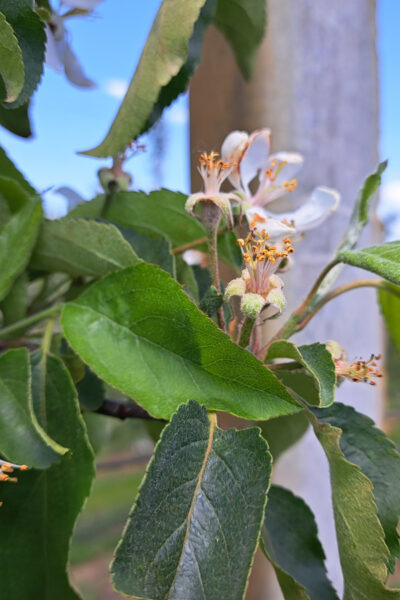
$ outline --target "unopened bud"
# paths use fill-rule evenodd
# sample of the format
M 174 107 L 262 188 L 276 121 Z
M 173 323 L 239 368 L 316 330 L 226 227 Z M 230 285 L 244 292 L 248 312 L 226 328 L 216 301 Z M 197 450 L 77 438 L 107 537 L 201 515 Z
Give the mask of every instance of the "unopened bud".
M 266 303 L 265 299 L 261 295 L 254 293 L 247 293 L 242 296 L 240 308 L 244 315 L 250 319 L 255 320 L 262 310 Z
M 98 172 L 98 176 L 102 187 L 106 193 L 114 191 L 127 191 L 132 183 L 132 178 L 130 174 L 123 171 L 120 171 L 117 176 L 113 170 L 114 169 L 106 168 L 101 168 Z
M 228 284 L 225 291 L 225 300 L 229 300 L 233 296 L 244 296 L 246 289 L 246 282 L 241 278 L 236 278 L 231 281 Z

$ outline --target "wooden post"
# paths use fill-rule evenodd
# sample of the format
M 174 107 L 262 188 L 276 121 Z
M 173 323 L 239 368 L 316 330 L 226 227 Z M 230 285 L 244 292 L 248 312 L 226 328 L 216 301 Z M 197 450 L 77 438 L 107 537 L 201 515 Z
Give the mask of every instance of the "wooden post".
M 365 178 L 377 165 L 378 113 L 378 86 L 375 35 L 375 0 L 268 0 L 268 29 L 266 38 L 259 52 L 254 77 L 250 83 L 244 82 L 236 66 L 230 49 L 220 34 L 213 27 L 207 32 L 202 62 L 191 84 L 190 103 L 191 114 L 190 123 L 194 190 L 200 186 L 195 164 L 199 151 L 218 150 L 225 135 L 234 129 L 252 130 L 268 126 L 273 130 L 273 150 L 293 150 L 305 154 L 305 166 L 299 177 L 299 195 L 308 193 L 319 184 L 337 188 L 342 196 L 341 206 L 336 214 L 296 245 L 295 266 L 285 277 L 289 307 L 296 306 L 336 247 L 347 224 L 358 189 Z M 334 533 L 326 459 L 310 431 L 293 451 L 288 451 L 275 468 L 274 480 L 292 489 L 307 501 L 316 514 L 322 542 L 328 555 L 329 573 L 335 584 L 340 588 L 341 576 Z M 363 289 L 337 299 L 327 306 L 295 340 L 305 343 L 335 339 L 347 348 L 350 357 L 369 356 L 371 352 L 379 352 L 382 344 L 380 321 L 373 290 Z M 345 383 L 338 389 L 337 400 L 351 404 L 380 422 L 380 389 L 362 384 Z M 283 598 L 275 586 L 260 594 L 260 574 L 250 583 L 247 599 L 258 600 Z M 363 246 L 376 242 L 380 229 L 374 221 L 360 242 Z M 341 281 L 357 277 L 358 270 L 347 268 Z

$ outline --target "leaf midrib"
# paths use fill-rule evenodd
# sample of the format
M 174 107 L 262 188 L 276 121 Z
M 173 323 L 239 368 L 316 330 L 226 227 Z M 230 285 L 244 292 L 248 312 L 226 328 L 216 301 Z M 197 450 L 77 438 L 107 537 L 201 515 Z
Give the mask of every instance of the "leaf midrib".
M 191 504 L 189 510 L 187 518 L 187 525 L 184 540 L 183 538 L 181 554 L 178 561 L 174 578 L 169 589 L 166 597 L 167 599 L 171 598 L 171 592 L 175 584 L 179 569 L 184 553 L 186 545 L 188 541 L 191 524 L 191 521 L 198 494 L 200 489 L 203 477 L 212 448 L 216 426 L 216 413 L 212 413 L 208 415 L 209 421 L 209 434 L 207 446 L 199 473 Z M 202 587 L 203 588 L 200 571 L 199 574 Z

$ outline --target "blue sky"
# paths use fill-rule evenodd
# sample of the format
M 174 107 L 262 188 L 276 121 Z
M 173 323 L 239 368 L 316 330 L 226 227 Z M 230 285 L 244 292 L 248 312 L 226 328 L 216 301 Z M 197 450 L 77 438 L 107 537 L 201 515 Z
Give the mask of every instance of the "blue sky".
M 32 119 L 36 135 L 32 141 L 21 140 L 1 128 L 0 143 L 38 190 L 45 190 L 51 186 L 70 185 L 88 200 L 98 191 L 96 171 L 110 162 L 81 156 L 76 152 L 94 147 L 103 139 L 119 106 L 126 84 L 130 80 L 161 0 L 148 0 L 137 2 L 130 0 L 105 0 L 90 17 L 69 19 L 67 23 L 73 49 L 80 58 L 88 76 L 97 82 L 98 86 L 94 91 L 80 90 L 69 84 L 65 77 L 46 67 L 44 76 L 32 103 Z M 383 194 L 386 210 L 396 209 L 400 215 L 400 82 L 399 72 L 400 42 L 398 27 L 400 20 L 400 2 L 396 0 L 378 0 L 378 46 L 380 67 L 381 123 L 380 151 L 382 158 L 390 158 L 390 164 L 385 176 Z M 160 126 L 146 141 L 148 152 L 133 158 L 126 167 L 134 176 L 134 187 L 147 190 L 157 185 L 185 191 L 189 191 L 189 157 L 187 107 L 187 99 L 184 95 L 165 113 Z M 50 193 L 52 213 L 56 214 L 64 209 L 63 201 Z

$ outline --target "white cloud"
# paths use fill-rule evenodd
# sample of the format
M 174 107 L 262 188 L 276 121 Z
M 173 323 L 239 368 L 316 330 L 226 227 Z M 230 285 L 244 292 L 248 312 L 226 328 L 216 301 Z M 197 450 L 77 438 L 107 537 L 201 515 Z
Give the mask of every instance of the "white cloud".
M 105 93 L 113 97 L 120 99 L 124 97 L 126 92 L 128 88 L 128 82 L 122 79 L 114 78 L 106 80 L 103 86 Z

